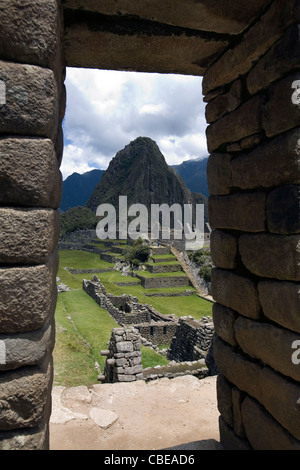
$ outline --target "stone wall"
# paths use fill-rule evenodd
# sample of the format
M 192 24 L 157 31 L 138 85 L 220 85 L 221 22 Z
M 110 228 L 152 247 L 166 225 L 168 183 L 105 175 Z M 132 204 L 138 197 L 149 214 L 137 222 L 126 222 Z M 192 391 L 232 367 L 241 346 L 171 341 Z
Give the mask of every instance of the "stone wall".
M 221 441 L 226 449 L 300 449 L 300 418 L 299 398 L 300 364 L 292 361 L 293 347 L 300 338 L 299 308 L 300 274 L 300 212 L 299 208 L 300 182 L 299 150 L 300 146 L 300 108 L 299 91 L 300 81 L 299 2 L 275 0 L 237 43 L 210 66 L 204 75 L 203 86 L 206 101 L 207 139 L 210 156 L 208 164 L 209 206 L 210 225 L 214 229 L 211 236 L 211 254 L 215 267 L 212 273 L 212 294 L 216 302 L 213 308 L 213 316 L 217 337 L 214 343 L 214 355 L 220 374 L 218 382 L 218 404 L 221 415 L 220 422 Z
M 177 326 L 177 322 L 173 321 L 172 322 L 160 321 L 148 323 L 140 323 L 135 326 L 138 331 L 142 337 L 157 345 L 166 345 L 170 343 L 176 331 Z
M 107 356 L 104 369 L 104 382 L 108 383 L 125 382 L 130 382 L 143 379 L 141 353 L 141 344 L 139 332 L 133 328 L 114 328 L 112 331 L 108 350 L 101 353 Z
M 104 287 L 95 274 L 91 280 L 83 280 L 83 290 L 95 300 L 99 305 L 101 307 L 107 310 L 110 315 L 115 319 L 118 324 L 123 325 L 129 325 L 146 322 L 151 320 L 151 315 L 146 306 L 137 303 L 137 298 L 130 295 L 126 295 L 119 297 L 115 297 L 111 294 L 107 294 Z M 132 313 L 126 313 L 118 307 L 126 306 L 124 305 L 129 302 L 135 304 L 137 304 Z
M 51 359 L 54 342 L 54 315 L 57 295 L 56 282 L 58 259 L 56 248 L 59 236 L 59 206 L 62 187 L 62 178 L 59 168 L 63 152 L 62 123 L 65 107 L 64 68 L 62 56 L 62 18 L 59 3 L 54 0 L 28 2 L 1 0 L 0 5 L 1 24 L 0 39 L 0 80 L 5 86 L 5 96 L 0 105 L 0 290 L 0 449 L 48 449 L 48 426 L 51 407 L 51 392 L 53 368 Z
M 214 334 L 214 326 L 211 318 L 207 317 L 204 317 L 200 320 L 196 320 L 191 317 L 181 317 L 178 324 L 167 355 L 170 360 L 174 360 L 178 362 L 189 361 L 196 361 L 200 359 L 205 359 L 210 348 Z
M 145 277 L 141 274 L 136 273 L 135 276 L 139 279 L 141 280 L 141 284 L 145 289 L 152 288 L 162 288 L 175 287 L 186 286 L 190 285 L 190 282 L 187 276 L 183 275 L 184 276 L 177 276 L 155 277 Z
M 135 325 L 135 327 L 140 333 L 142 337 L 155 344 L 169 344 L 176 330 L 177 320 L 173 315 L 163 315 L 159 312 L 151 305 L 139 303 L 137 298 L 130 295 L 114 296 L 106 292 L 105 288 L 97 276 L 94 275 L 91 280 L 83 280 L 83 290 L 89 295 L 116 320 L 117 323 L 122 326 Z
M 181 265 L 179 263 L 173 264 L 159 264 L 156 263 L 152 264 L 146 264 L 146 268 L 147 270 L 148 271 L 155 274 L 158 273 L 165 273 L 181 271 L 182 269 Z
M 211 253 L 216 267 L 213 271 L 214 320 L 217 337 L 215 341 L 215 356 L 219 370 L 218 393 L 221 439 L 225 448 L 284 449 L 299 449 L 299 367 L 293 346 L 300 336 L 299 317 L 299 191 L 300 177 L 299 154 L 299 2 L 295 0 L 272 0 L 201 2 L 175 0 L 176 8 L 169 2 L 120 1 L 64 0 L 64 24 L 61 17 L 60 0 L 1 0 L 0 63 L 0 83 L 6 92 L 5 101 L 0 103 L 0 156 L 4 155 L 0 163 L 0 359 L 1 378 L 0 449 L 46 449 L 49 445 L 48 430 L 52 376 L 53 320 L 57 290 L 55 281 L 58 264 L 56 249 L 59 235 L 59 206 L 62 180 L 59 168 L 63 151 L 62 122 L 65 106 L 63 49 L 68 65 L 165 73 L 204 74 L 203 87 L 206 102 L 207 140 L 210 157 L 208 167 L 210 223 L 212 227 Z

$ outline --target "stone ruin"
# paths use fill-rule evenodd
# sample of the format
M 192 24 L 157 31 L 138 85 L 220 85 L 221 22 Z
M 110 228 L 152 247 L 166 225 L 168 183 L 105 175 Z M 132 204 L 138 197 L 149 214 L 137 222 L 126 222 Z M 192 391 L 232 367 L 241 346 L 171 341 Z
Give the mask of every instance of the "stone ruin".
M 142 344 L 157 350 L 157 344 L 170 344 L 170 348 L 166 352 L 168 360 L 178 362 L 196 362 L 202 359 L 207 363 L 208 375 L 214 375 L 216 371 L 211 347 L 214 334 L 214 327 L 211 318 L 207 317 L 197 320 L 192 317 L 182 317 L 178 319 L 175 315 L 162 315 L 150 305 L 139 303 L 137 297 L 130 295 L 115 296 L 108 293 L 98 277 L 94 275 L 91 280 L 83 279 L 83 289 L 89 295 L 117 321 L 122 328 L 113 328 L 108 350 L 102 351 L 101 354 L 107 356 L 105 365 L 104 374 L 99 376 L 99 380 L 111 383 L 112 382 L 137 380 L 143 378 L 142 370 L 134 366 L 138 366 L 137 357 L 141 356 L 138 344 Z M 142 374 L 137 378 L 133 378 L 137 374 Z M 190 363 L 185 369 L 190 369 Z
M 180 317 L 175 334 L 172 340 L 167 356 L 170 360 L 183 361 L 194 361 L 205 358 L 211 346 L 214 334 L 214 326 L 211 317 L 204 317 L 199 320 L 196 320 L 192 317 Z
M 108 350 L 101 351 L 101 355 L 106 357 L 104 372 L 104 375 L 99 379 L 107 383 L 126 382 L 130 382 L 143 379 L 141 353 L 141 340 L 139 332 L 134 328 L 114 328 L 112 331 Z
M 215 375 L 217 371 L 211 352 L 211 347 L 214 334 L 213 326 L 207 317 L 200 321 L 195 320 L 191 317 L 182 317 L 177 324 L 176 333 L 172 340 L 171 346 L 167 352 L 167 356 L 170 361 L 168 365 L 151 367 L 143 369 L 142 364 L 141 349 L 142 339 L 139 331 L 136 327 L 113 328 L 107 350 L 102 350 L 101 355 L 106 357 L 105 365 L 103 375 L 99 375 L 98 380 L 105 383 L 128 382 L 139 380 L 154 380 L 163 377 L 173 378 L 182 375 L 193 375 L 199 378 L 203 378 L 209 375 Z
M 114 296 L 113 294 L 107 293 L 105 288 L 98 277 L 94 275 L 91 280 L 83 279 L 83 290 L 89 295 L 103 308 L 107 310 L 109 314 L 113 317 L 120 326 L 134 325 L 137 330 L 141 333 L 142 337 L 152 343 L 168 344 L 175 333 L 178 319 L 173 315 L 162 315 L 151 305 L 139 303 L 137 297 L 130 295 Z

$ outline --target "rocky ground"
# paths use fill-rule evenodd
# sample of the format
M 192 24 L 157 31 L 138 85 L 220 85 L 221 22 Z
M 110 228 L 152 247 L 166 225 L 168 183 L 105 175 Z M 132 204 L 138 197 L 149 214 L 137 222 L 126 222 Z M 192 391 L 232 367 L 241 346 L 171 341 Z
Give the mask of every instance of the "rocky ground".
M 147 383 L 140 381 L 129 383 L 105 384 L 94 385 L 89 389 L 83 386 L 74 388 L 54 387 L 52 397 L 52 412 L 50 424 L 50 450 L 156 450 L 167 449 L 180 446 L 180 449 L 203 450 L 221 450 L 219 439 L 217 399 L 216 394 L 216 375 L 200 380 L 192 376 L 187 375 L 173 379 L 164 378 Z

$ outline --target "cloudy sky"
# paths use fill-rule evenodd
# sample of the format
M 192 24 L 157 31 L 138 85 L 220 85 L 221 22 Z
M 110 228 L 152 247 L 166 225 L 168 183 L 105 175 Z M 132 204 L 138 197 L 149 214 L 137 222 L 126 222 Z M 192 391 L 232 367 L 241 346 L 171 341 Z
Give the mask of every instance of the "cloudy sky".
M 111 159 L 131 141 L 140 136 L 149 137 L 156 141 L 168 164 L 178 164 L 186 160 L 207 155 L 205 132 L 206 124 L 204 115 L 205 105 L 202 94 L 201 77 L 92 70 L 68 68 L 66 84 L 67 90 L 67 108 L 63 125 L 65 145 L 63 162 L 61 168 L 64 179 L 74 172 L 83 173 L 95 168 L 106 169 Z

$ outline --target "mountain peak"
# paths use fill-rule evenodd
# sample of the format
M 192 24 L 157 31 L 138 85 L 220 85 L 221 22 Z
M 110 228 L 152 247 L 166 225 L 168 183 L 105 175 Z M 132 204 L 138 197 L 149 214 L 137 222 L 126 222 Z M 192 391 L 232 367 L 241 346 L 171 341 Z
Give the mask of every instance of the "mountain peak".
M 155 141 L 148 137 L 138 137 L 127 145 L 117 153 L 110 163 L 102 178 L 96 187 L 86 206 L 95 211 L 100 204 L 108 203 L 118 207 L 119 195 L 127 196 L 129 205 L 136 203 L 144 204 L 148 208 L 155 203 L 160 204 L 164 203 L 169 204 L 178 203 L 182 204 L 191 202 L 192 198 L 192 194 L 181 180 L 168 166 L 163 155 Z

